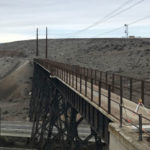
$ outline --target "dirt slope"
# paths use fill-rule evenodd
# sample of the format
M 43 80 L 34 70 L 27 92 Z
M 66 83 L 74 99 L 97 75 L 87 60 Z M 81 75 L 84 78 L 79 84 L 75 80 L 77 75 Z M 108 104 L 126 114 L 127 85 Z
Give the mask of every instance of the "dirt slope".
M 29 101 L 30 97 L 29 94 L 31 91 L 32 69 L 33 71 L 32 64 L 27 60 L 16 69 L 4 78 L 5 79 L 0 80 L 0 105 L 2 109 L 2 116 L 4 120 L 4 118 L 7 120 L 18 120 L 27 118 L 28 113 L 27 113 L 29 105 Z

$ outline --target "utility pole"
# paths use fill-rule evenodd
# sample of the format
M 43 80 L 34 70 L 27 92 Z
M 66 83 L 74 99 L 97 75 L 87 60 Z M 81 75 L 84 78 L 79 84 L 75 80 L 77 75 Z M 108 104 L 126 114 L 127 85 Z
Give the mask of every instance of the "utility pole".
M 127 24 L 123 25 L 125 26 L 125 36 L 127 39 L 129 35 L 128 26 Z
M 48 28 L 46 26 L 46 41 L 45 54 L 45 58 L 47 58 L 48 54 Z
M 38 50 L 38 29 L 37 27 L 36 34 L 36 56 L 40 55 L 38 53 L 39 48 Z

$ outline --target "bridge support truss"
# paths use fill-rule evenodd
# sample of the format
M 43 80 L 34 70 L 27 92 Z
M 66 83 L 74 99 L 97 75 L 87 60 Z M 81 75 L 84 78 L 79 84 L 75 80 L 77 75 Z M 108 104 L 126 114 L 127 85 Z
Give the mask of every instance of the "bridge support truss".
M 55 149 L 55 147 L 61 146 L 61 149 L 67 150 L 78 150 L 84 146 L 88 144 L 89 140 L 93 137 L 95 137 L 96 149 L 102 149 L 102 141 L 108 145 L 109 141 L 108 125 L 110 120 L 106 117 L 74 91 L 57 79 L 52 77 L 50 73 L 45 70 L 39 65 L 35 63 L 34 65 L 34 69 L 32 93 L 32 97 L 30 103 L 30 120 L 33 121 L 33 125 L 31 143 L 32 145 L 36 144 L 39 148 L 39 149 L 44 150 Z M 78 127 L 80 123 L 81 123 L 83 119 L 87 120 L 87 121 L 91 127 L 91 133 L 84 139 L 80 139 L 78 132 Z M 53 143 L 57 143 L 56 145 Z

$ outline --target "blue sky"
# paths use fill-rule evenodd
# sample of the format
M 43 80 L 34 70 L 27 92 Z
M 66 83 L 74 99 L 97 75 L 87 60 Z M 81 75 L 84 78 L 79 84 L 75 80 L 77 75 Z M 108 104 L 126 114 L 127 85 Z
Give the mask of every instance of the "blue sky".
M 74 0 L 31 0 L 0 0 L 0 43 L 14 41 L 18 40 L 31 39 L 35 38 L 35 31 L 36 27 L 39 27 L 40 33 L 40 37 L 43 38 L 45 31 L 45 27 L 48 26 L 49 32 L 49 38 L 70 38 L 77 37 L 75 38 L 86 37 L 124 37 L 124 27 L 117 31 L 105 34 L 104 33 L 119 27 L 123 26 L 125 23 L 128 24 L 136 20 L 149 15 L 150 16 L 149 7 L 150 5 L 150 0 L 143 0 L 138 4 L 134 7 L 117 15 L 114 17 L 87 30 L 82 32 L 77 31 L 87 27 L 95 22 L 102 20 L 105 16 L 109 14 L 120 6 L 128 0 Z M 129 26 L 129 34 L 137 36 L 150 37 L 150 18 L 149 18 Z M 122 9 L 125 9 L 136 3 L 141 0 L 131 0 L 126 6 L 122 7 Z

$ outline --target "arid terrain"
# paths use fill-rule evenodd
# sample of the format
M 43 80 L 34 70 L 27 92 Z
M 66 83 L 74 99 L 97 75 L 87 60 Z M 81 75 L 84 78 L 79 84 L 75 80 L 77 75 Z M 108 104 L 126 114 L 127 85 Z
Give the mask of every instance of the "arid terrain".
M 75 64 L 96 69 L 104 71 L 113 72 L 130 76 L 135 77 L 146 80 L 150 80 L 150 39 L 144 39 L 139 39 L 68 39 L 48 40 L 48 58 L 52 60 L 71 64 Z M 28 120 L 29 101 L 31 92 L 31 85 L 33 69 L 32 58 L 36 57 L 35 56 L 36 44 L 34 40 L 29 41 L 21 41 L 3 44 L 0 44 L 0 106 L 2 109 L 2 119 L 7 120 Z M 39 40 L 39 57 L 45 57 L 45 40 Z

